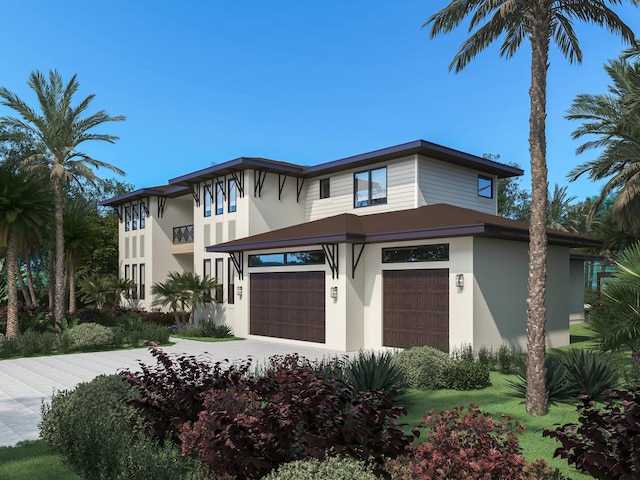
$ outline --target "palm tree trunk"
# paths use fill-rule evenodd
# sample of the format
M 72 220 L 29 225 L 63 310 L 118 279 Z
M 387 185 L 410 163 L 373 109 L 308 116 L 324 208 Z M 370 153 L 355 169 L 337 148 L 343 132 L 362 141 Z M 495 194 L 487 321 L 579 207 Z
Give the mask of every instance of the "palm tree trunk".
M 54 283 L 55 273 L 53 257 L 54 259 L 54 252 L 48 251 L 48 261 L 47 265 L 48 273 L 48 286 L 49 308 L 50 313 L 55 311 L 55 304 Z
M 18 299 L 16 281 L 17 272 L 16 268 L 17 262 L 17 252 L 16 239 L 14 234 L 10 233 L 8 237 L 7 252 L 7 274 L 8 296 L 7 316 L 6 335 L 7 338 L 13 338 L 17 336 L 19 332 L 18 317 Z
M 27 282 L 29 291 L 31 298 L 31 302 L 34 307 L 38 307 L 38 300 L 35 291 L 31 266 L 31 260 L 29 257 L 26 262 Z
M 545 13 L 534 20 L 530 36 L 532 52 L 530 99 L 531 103 L 530 120 L 530 133 L 529 137 L 531 165 L 531 218 L 530 227 L 527 314 L 527 377 L 526 410 L 531 415 L 546 415 L 548 411 L 548 398 L 546 388 L 546 339 L 545 335 L 546 309 L 545 301 L 547 270 L 546 266 L 547 252 L 546 222 L 547 214 L 547 194 L 548 190 L 546 156 L 546 134 L 545 130 L 546 112 L 546 77 L 548 66 L 549 38 L 550 34 L 548 20 Z
M 57 325 L 65 315 L 65 286 L 64 263 L 64 240 L 63 217 L 63 201 L 62 180 L 57 177 L 53 177 L 54 191 L 55 215 L 55 257 L 54 268 L 55 274 L 54 297 L 54 318 Z
M 69 292 L 69 308 L 68 310 L 70 314 L 75 313 L 76 309 L 76 296 L 75 273 L 75 263 L 72 259 L 69 263 L 68 270 Z
M 18 259 L 16 254 L 16 257 L 12 260 L 14 263 L 14 267 L 16 272 L 16 276 L 25 302 L 25 304 L 31 304 L 29 295 L 21 273 L 21 270 Z

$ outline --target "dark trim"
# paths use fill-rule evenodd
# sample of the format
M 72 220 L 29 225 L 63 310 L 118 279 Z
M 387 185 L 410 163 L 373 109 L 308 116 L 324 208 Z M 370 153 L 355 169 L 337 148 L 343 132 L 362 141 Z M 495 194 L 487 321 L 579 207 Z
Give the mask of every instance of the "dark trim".
M 189 183 L 188 185 L 193 197 L 197 207 L 201 206 L 200 205 L 200 184 L 198 183 Z
M 238 279 L 243 281 L 243 266 L 244 254 L 241 250 L 237 252 L 229 252 L 230 259 L 231 259 L 235 267 L 238 274 Z
M 242 170 L 236 170 L 234 169 L 229 172 L 235 181 L 237 189 L 240 194 L 240 198 L 244 198 L 244 171 Z
M 302 177 L 298 177 L 296 178 L 297 186 L 297 203 L 299 203 L 301 192 L 305 182 L 305 179 Z
M 167 197 L 157 197 L 158 207 L 158 218 L 163 218 L 164 211 L 166 203 Z
M 285 174 L 278 174 L 278 182 L 279 186 L 278 199 L 281 200 L 281 197 L 285 182 L 286 182 L 287 175 Z
M 352 248 L 352 278 L 355 278 L 355 271 L 359 263 L 361 257 L 364 250 L 365 244 L 363 243 L 359 244 L 353 243 L 351 244 Z M 360 250 L 356 259 L 355 255 L 355 251 L 356 245 L 360 245 Z
M 331 269 L 332 275 L 332 279 L 339 278 L 339 246 L 337 243 L 327 244 L 324 243 L 321 245 L 328 263 Z
M 267 172 L 264 170 L 254 169 L 254 197 L 261 197 L 262 193 L 262 190 L 266 176 Z

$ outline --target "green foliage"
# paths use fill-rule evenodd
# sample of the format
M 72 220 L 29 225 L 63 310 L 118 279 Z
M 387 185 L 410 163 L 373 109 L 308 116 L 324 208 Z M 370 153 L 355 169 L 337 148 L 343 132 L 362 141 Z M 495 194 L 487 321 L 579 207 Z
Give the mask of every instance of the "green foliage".
M 480 361 L 480 356 L 475 354 L 471 345 L 464 345 L 453 350 L 450 355 L 452 361 L 447 368 L 445 372 L 445 382 L 446 388 L 458 390 L 470 390 L 483 388 L 490 385 L 489 362 L 486 352 L 483 355 L 483 362 Z
M 335 372 L 339 378 L 351 386 L 355 392 L 378 391 L 390 392 L 394 391 L 399 395 L 405 392 L 405 387 L 403 374 L 399 367 L 392 362 L 393 354 L 389 352 L 360 351 L 356 356 L 340 363 L 339 367 Z
M 71 342 L 73 347 L 83 350 L 91 349 L 97 347 L 107 346 L 113 342 L 114 335 L 111 329 L 102 325 L 91 323 L 84 323 L 73 328 L 69 331 Z
M 434 389 L 443 388 L 446 384 L 446 371 L 451 362 L 451 360 L 447 354 L 435 348 L 426 346 L 407 348 L 399 352 L 393 357 L 392 362 L 401 372 L 407 385 L 412 388 L 423 389 Z
M 547 356 L 546 361 L 546 386 L 549 404 L 564 403 L 574 403 L 577 399 L 577 394 L 573 386 L 568 380 L 568 375 L 566 370 L 562 363 L 558 358 L 551 356 Z M 519 372 L 516 373 L 517 380 L 507 380 L 507 384 L 511 390 L 508 395 L 524 399 L 526 398 L 527 381 L 526 380 L 526 368 L 522 368 Z
M 181 456 L 179 450 L 169 444 L 161 446 L 145 433 L 144 423 L 133 408 L 126 405 L 121 399 L 136 394 L 119 375 L 98 377 L 89 383 L 81 383 L 75 389 L 58 392 L 53 396 L 51 403 L 42 405 L 42 420 L 39 426 L 41 437 L 59 450 L 67 462 L 87 480 L 145 480 L 150 478 L 169 480 L 197 479 L 193 463 Z
M 197 324 L 200 329 L 202 337 L 221 338 L 229 338 L 233 337 L 233 331 L 231 327 L 225 324 L 217 325 L 213 319 L 203 319 Z
M 497 357 L 498 365 L 498 372 L 505 374 L 512 374 L 517 372 L 525 365 L 526 357 L 518 352 L 515 347 L 503 344 L 499 348 Z
M 175 317 L 176 323 L 183 323 L 187 321 L 191 325 L 193 324 L 195 310 L 199 305 L 203 306 L 210 300 L 211 292 L 220 286 L 215 279 L 208 277 L 202 277 L 192 272 L 186 272 L 180 273 L 174 272 L 170 272 L 165 282 L 157 282 L 152 285 L 151 291 L 154 296 L 153 305 L 157 305 L 170 308 Z
M 376 480 L 377 478 L 369 467 L 363 462 L 347 457 L 329 457 L 323 460 L 319 460 L 312 458 L 287 463 L 282 465 L 276 470 L 264 477 L 263 480 L 316 480 L 320 479 L 333 480 Z

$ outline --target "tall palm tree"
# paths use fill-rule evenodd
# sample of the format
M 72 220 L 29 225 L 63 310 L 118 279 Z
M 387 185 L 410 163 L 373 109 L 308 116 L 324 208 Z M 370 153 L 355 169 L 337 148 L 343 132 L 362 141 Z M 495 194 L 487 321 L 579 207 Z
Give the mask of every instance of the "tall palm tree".
M 65 278 L 64 269 L 65 252 L 63 223 L 65 191 L 67 184 L 75 179 L 85 179 L 91 182 L 102 182 L 93 169 L 100 168 L 109 169 L 123 176 L 124 172 L 110 164 L 93 158 L 77 150 L 80 145 L 88 141 L 103 141 L 114 143 L 119 137 L 92 132 L 94 128 L 107 122 L 125 120 L 124 116 L 112 117 L 102 110 L 92 114 L 86 112 L 95 95 L 90 95 L 75 106 L 71 104 L 79 87 L 75 74 L 65 86 L 59 72 L 52 70 L 47 78 L 37 70 L 29 76 L 28 84 L 37 96 L 40 112 L 33 109 L 26 102 L 4 87 L 0 88 L 0 98 L 3 104 L 18 113 L 18 117 L 4 116 L 0 118 L 0 127 L 6 127 L 9 136 L 13 129 L 34 139 L 34 153 L 22 159 L 22 163 L 26 168 L 45 171 L 50 179 L 54 190 L 55 262 L 54 319 L 59 322 L 64 315 Z
M 42 188 L 41 182 L 32 174 L 21 172 L 4 163 L 0 167 L 0 244 L 6 245 L 6 262 L 8 293 L 8 304 L 6 336 L 10 338 L 16 336 L 18 332 L 18 303 L 16 277 L 21 273 L 16 270 L 18 252 L 27 242 L 31 238 L 41 238 L 43 231 L 49 223 L 52 215 L 52 206 L 50 198 Z
M 622 5 L 626 0 L 452 0 L 450 4 L 430 17 L 423 26 L 431 25 L 430 34 L 431 38 L 443 33 L 448 33 L 458 26 L 466 17 L 470 17 L 469 31 L 473 33 L 462 45 L 449 67 L 458 73 L 479 53 L 503 35 L 500 55 L 512 57 L 526 38 L 531 44 L 531 69 L 529 135 L 529 144 L 532 182 L 527 313 L 527 384 L 526 409 L 529 414 L 544 415 L 548 412 L 545 359 L 546 337 L 545 331 L 546 311 L 545 307 L 547 242 L 546 233 L 547 187 L 546 140 L 546 94 L 550 44 L 552 39 L 569 62 L 581 62 L 582 55 L 573 26 L 573 20 L 591 22 L 619 34 L 628 43 L 633 43 L 634 35 L 631 30 L 608 5 Z M 640 0 L 627 0 L 634 6 L 640 5 Z
M 583 121 L 582 125 L 571 134 L 575 140 L 589 135 L 598 137 L 582 144 L 577 150 L 578 155 L 593 149 L 602 149 L 597 158 L 581 164 L 569 172 L 569 178 L 572 182 L 586 173 L 591 180 L 597 181 L 607 179 L 589 214 L 589 218 L 593 219 L 605 200 L 615 193 L 613 215 L 620 225 L 638 233 L 640 229 L 640 109 L 630 109 L 626 107 L 632 102 L 634 88 L 640 92 L 640 60 L 633 63 L 622 57 L 608 63 L 605 68 L 612 81 L 608 94 L 582 94 L 577 96 L 567 114 L 567 119 Z
M 577 197 L 573 196 L 567 196 L 567 186 L 560 187 L 556 182 L 553 193 L 549 196 L 547 205 L 548 209 L 547 218 L 547 226 L 552 229 L 577 232 L 578 225 L 572 225 L 571 222 L 573 219 L 571 215 L 573 204 Z

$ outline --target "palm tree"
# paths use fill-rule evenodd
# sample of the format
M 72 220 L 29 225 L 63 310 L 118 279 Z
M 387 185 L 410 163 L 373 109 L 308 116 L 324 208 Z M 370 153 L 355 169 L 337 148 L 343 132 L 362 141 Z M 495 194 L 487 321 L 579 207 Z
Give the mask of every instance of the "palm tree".
M 21 172 L 15 169 L 11 165 L 2 163 L 0 167 L 0 244 L 6 245 L 6 264 L 8 289 L 7 338 L 15 337 L 18 332 L 18 303 L 16 278 L 19 273 L 16 269 L 18 253 L 24 246 L 30 238 L 41 238 L 43 229 L 49 224 L 52 211 L 50 198 L 42 188 L 41 182 L 32 174 Z
M 65 86 L 59 72 L 51 70 L 48 79 L 37 70 L 29 76 L 28 84 L 36 94 L 41 112 L 32 109 L 26 102 L 4 87 L 0 88 L 0 96 L 3 104 L 18 113 L 19 117 L 4 116 L 0 118 L 0 127 L 5 127 L 8 136 L 0 139 L 11 139 L 11 132 L 16 131 L 34 139 L 33 148 L 35 152 L 22 160 L 22 165 L 29 169 L 45 171 L 52 183 L 54 191 L 55 260 L 54 317 L 58 323 L 64 315 L 65 276 L 64 271 L 65 252 L 63 227 L 65 188 L 73 179 L 85 179 L 91 182 L 102 182 L 92 169 L 105 168 L 122 175 L 124 172 L 110 164 L 93 158 L 77 150 L 80 145 L 88 141 L 104 141 L 113 143 L 119 138 L 111 135 L 93 133 L 94 128 L 107 122 L 125 120 L 124 116 L 111 117 L 104 110 L 84 116 L 95 95 L 89 95 L 76 106 L 72 105 L 73 98 L 79 87 L 75 74 Z
M 461 46 L 449 67 L 458 73 L 479 53 L 503 35 L 500 55 L 508 57 L 513 56 L 526 37 L 531 45 L 531 70 L 529 134 L 529 144 L 532 182 L 527 313 L 527 384 L 526 409 L 529 414 L 545 415 L 548 411 L 545 358 L 546 336 L 545 332 L 546 314 L 545 300 L 547 243 L 546 232 L 547 192 L 546 137 L 546 94 L 550 44 L 552 39 L 570 62 L 581 62 L 582 54 L 573 27 L 573 20 L 587 21 L 602 26 L 615 33 L 619 33 L 626 42 L 633 43 L 634 33 L 608 6 L 622 4 L 625 0 L 577 0 L 569 2 L 558 0 L 452 0 L 450 4 L 430 17 L 423 26 L 431 25 L 430 38 L 452 31 L 467 17 L 471 16 L 469 30 L 474 32 Z M 627 0 L 634 6 L 640 5 L 640 0 Z
M 152 285 L 151 291 L 155 298 L 152 304 L 167 307 L 174 313 L 176 323 L 182 323 L 187 318 L 189 325 L 193 325 L 195 318 L 195 312 L 198 306 L 202 306 L 211 301 L 211 291 L 219 287 L 215 278 L 207 277 L 202 277 L 191 272 L 182 272 L 184 273 L 171 272 L 165 282 L 157 282 Z
M 576 200 L 575 196 L 567 197 L 567 186 L 561 187 L 556 183 L 554 187 L 554 192 L 548 199 L 547 225 L 549 228 L 564 231 L 576 231 L 579 225 L 572 225 L 571 222 L 573 219 L 571 215 L 572 209 L 573 208 L 572 203 Z
M 640 91 L 640 60 L 630 64 L 624 57 L 608 62 L 605 68 L 613 83 L 608 89 L 609 94 L 583 94 L 576 96 L 566 118 L 573 120 L 579 120 L 584 123 L 571 134 L 574 140 L 586 136 L 598 136 L 595 140 L 588 141 L 578 147 L 577 153 L 581 154 L 591 149 L 603 149 L 598 157 L 579 165 L 569 173 L 569 179 L 573 181 L 585 174 L 593 181 L 608 179 L 592 206 L 589 216 L 591 221 L 607 197 L 615 194 L 613 209 L 614 217 L 622 227 L 626 227 L 635 232 L 640 232 L 640 109 L 628 109 L 634 89 Z

